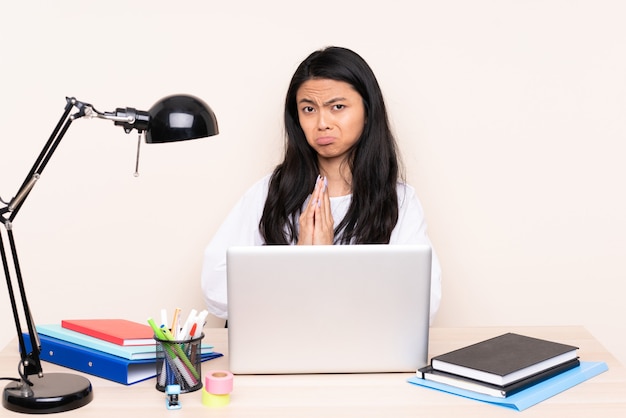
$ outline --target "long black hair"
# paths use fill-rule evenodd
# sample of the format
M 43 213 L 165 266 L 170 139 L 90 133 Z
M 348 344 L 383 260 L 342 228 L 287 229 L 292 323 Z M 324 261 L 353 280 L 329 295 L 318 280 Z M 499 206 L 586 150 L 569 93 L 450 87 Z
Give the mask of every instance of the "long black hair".
M 398 218 L 397 182 L 399 175 L 399 166 L 396 141 L 391 131 L 381 90 L 372 70 L 362 57 L 349 49 L 338 47 L 329 47 L 314 52 L 301 63 L 292 77 L 285 100 L 284 119 L 286 143 L 284 160 L 275 169 L 271 177 L 268 194 L 259 226 L 261 235 L 267 245 L 296 243 L 298 239 L 298 221 L 304 202 L 313 189 L 319 172 L 317 154 L 309 145 L 299 122 L 296 98 L 298 90 L 305 81 L 312 79 L 329 79 L 349 83 L 360 95 L 364 103 L 366 122 L 360 138 L 351 149 L 347 160 L 351 173 L 352 198 L 350 206 L 344 218 L 335 229 L 335 244 L 367 244 L 388 243 Z

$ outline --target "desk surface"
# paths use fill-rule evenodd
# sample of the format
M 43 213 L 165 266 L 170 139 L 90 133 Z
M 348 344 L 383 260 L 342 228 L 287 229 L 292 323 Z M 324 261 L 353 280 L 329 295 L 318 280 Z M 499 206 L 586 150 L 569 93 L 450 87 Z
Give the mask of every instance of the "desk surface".
M 413 417 L 417 416 L 440 417 L 462 416 L 491 417 L 514 416 L 518 412 L 409 384 L 405 380 L 413 374 L 393 373 L 383 374 L 299 375 L 263 376 L 235 376 L 230 405 L 219 408 L 208 408 L 201 404 L 201 391 L 181 395 L 182 410 L 168 411 L 165 407 L 165 395 L 155 389 L 154 379 L 129 386 L 123 385 L 88 375 L 94 389 L 94 400 L 88 405 L 77 410 L 66 412 L 64 416 L 93 417 L 109 416 L 114 417 L 138 416 L 163 417 L 179 416 L 244 417 Z M 430 357 L 509 331 L 579 346 L 580 359 L 586 361 L 605 361 L 609 367 L 608 371 L 522 412 L 524 418 L 565 416 L 570 417 L 623 417 L 626 413 L 626 369 L 596 340 L 583 327 L 517 327 L 505 328 L 488 327 L 484 328 L 431 328 Z M 0 375 L 15 377 L 18 358 L 13 343 L 0 352 Z M 227 354 L 227 329 L 207 329 L 205 341 L 214 345 L 216 351 Z M 203 363 L 203 377 L 210 370 L 228 369 L 228 361 L 226 356 Z M 44 372 L 69 371 L 64 368 L 44 362 Z M 4 409 L 1 416 L 25 416 Z

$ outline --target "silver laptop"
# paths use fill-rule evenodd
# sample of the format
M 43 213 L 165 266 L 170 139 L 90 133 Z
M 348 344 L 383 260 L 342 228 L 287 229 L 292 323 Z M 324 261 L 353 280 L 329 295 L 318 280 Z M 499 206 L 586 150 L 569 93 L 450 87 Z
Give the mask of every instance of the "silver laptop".
M 431 260 L 431 249 L 427 246 L 375 245 L 338 245 L 334 246 L 271 246 L 231 247 L 227 252 L 227 271 L 229 346 L 230 370 L 236 374 L 346 373 L 379 372 L 413 372 L 427 364 L 428 345 Z

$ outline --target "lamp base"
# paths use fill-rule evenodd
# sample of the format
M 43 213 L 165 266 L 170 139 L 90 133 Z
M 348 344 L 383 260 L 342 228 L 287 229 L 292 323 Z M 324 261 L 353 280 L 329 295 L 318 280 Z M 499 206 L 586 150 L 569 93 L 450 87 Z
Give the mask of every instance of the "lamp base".
M 29 386 L 23 382 L 12 382 L 5 387 L 3 395 L 3 406 L 7 409 L 17 412 L 36 414 L 57 413 L 79 408 L 89 403 L 94 398 L 90 381 L 82 376 L 64 373 L 49 373 L 40 378 L 32 375 L 33 386 Z

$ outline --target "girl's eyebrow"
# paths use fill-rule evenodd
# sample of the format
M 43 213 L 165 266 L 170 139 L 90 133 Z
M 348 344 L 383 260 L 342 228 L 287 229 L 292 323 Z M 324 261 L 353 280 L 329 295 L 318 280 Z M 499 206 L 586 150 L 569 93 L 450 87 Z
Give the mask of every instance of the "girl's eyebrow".
M 331 105 L 338 102 L 344 101 L 348 100 L 346 98 L 342 97 L 336 97 L 324 103 L 324 105 Z
M 338 97 L 331 99 L 323 103 L 324 106 L 332 105 L 332 104 L 343 101 L 346 101 L 347 99 L 343 97 Z M 314 104 L 316 103 L 312 100 L 307 98 L 303 98 L 298 102 L 301 103 Z

